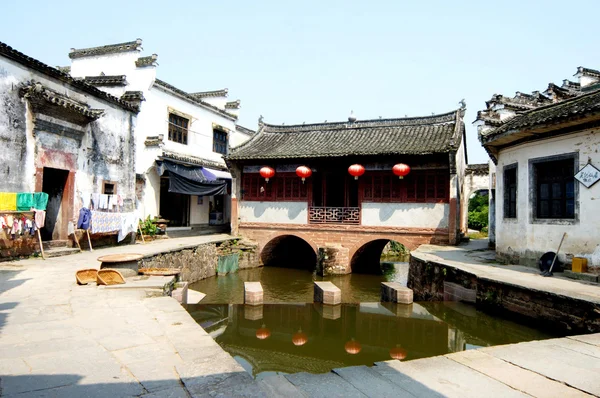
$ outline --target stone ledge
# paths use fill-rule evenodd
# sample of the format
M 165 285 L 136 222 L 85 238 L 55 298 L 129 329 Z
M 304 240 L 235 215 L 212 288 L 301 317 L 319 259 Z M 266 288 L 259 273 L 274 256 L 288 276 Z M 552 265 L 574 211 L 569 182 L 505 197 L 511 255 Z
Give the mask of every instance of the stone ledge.
M 574 272 L 569 270 L 565 270 L 563 273 L 564 276 L 573 279 L 597 283 L 599 280 L 599 276 L 595 274 L 587 273 L 582 273 Z

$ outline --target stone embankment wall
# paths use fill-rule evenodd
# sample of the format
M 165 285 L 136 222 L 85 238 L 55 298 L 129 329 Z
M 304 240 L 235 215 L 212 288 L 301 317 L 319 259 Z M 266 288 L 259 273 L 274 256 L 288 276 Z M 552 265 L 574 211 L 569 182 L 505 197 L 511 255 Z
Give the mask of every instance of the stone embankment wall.
M 209 243 L 190 248 L 189 247 L 155 255 L 141 260 L 140 268 L 176 268 L 181 270 L 180 279 L 182 281 L 191 283 L 214 276 L 217 272 L 218 256 L 239 253 L 239 269 L 252 268 L 260 266 L 258 259 L 257 246 L 251 242 L 231 240 L 219 244 Z
M 528 289 L 510 284 L 483 278 L 479 278 L 475 275 L 444 264 L 424 260 L 411 256 L 408 280 L 408 287 L 413 289 L 415 301 L 444 301 L 444 283 L 464 288 L 463 292 L 476 291 L 476 306 L 480 309 L 490 312 L 502 314 L 525 321 L 535 322 L 536 326 L 544 326 L 559 332 L 571 333 L 595 333 L 600 332 L 600 305 L 587 301 L 548 292 Z M 460 300 L 470 301 L 471 295 L 463 297 L 456 297 Z M 460 295 L 460 289 L 454 288 L 452 293 Z

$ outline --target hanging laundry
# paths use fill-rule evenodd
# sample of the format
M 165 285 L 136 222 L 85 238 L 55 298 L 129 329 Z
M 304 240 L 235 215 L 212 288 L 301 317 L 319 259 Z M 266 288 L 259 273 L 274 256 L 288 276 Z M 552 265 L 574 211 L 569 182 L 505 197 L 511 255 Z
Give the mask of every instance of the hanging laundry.
M 17 209 L 17 205 L 16 198 L 17 194 L 15 193 L 0 192 L 0 210 L 5 211 L 16 211 Z
M 10 215 L 6 217 L 6 221 L 8 228 L 12 228 L 14 217 L 11 215 Z
M 90 233 L 105 233 L 119 231 L 121 227 L 120 213 L 112 213 L 108 212 L 92 211 L 91 214 L 92 214 L 90 226 Z
M 108 195 L 106 194 L 100 194 L 100 198 L 99 207 L 101 209 L 108 209 Z
M 87 208 L 81 208 L 77 224 L 77 228 L 80 229 L 88 230 L 90 227 L 91 215 L 91 211 Z
M 91 199 L 93 206 L 94 209 L 99 209 L 100 203 L 100 194 L 98 193 L 92 193 L 91 195 Z
M 36 208 L 35 213 L 35 222 L 37 229 L 40 229 L 44 227 L 45 223 L 46 212 L 42 210 L 37 210 Z
M 90 206 L 91 197 L 91 193 L 87 192 L 83 192 L 79 194 L 82 202 L 82 207 L 85 208 L 89 208 Z
M 37 193 L 33 193 L 33 203 L 32 207 L 39 210 L 46 210 L 49 197 L 50 196 L 46 193 L 42 192 L 35 192 Z
M 117 196 L 117 203 L 119 207 L 122 207 L 124 204 L 122 196 L 119 193 Z
M 113 210 L 113 208 L 116 204 L 116 199 L 115 195 L 109 195 L 108 198 L 108 208 L 109 210 Z
M 0 217 L 0 229 L 4 229 L 8 226 L 7 225 L 5 217 Z
M 34 232 L 33 227 L 33 223 L 31 219 L 26 219 L 25 224 L 25 228 L 27 232 L 29 232 L 30 235 L 33 235 Z
M 120 229 L 118 235 L 118 242 L 122 241 L 129 233 L 137 231 L 138 223 L 139 221 L 136 214 L 132 212 L 128 213 L 120 213 L 121 217 L 121 224 Z
M 17 193 L 16 198 L 17 207 L 17 211 L 30 211 L 33 206 L 34 208 L 34 198 L 33 193 Z

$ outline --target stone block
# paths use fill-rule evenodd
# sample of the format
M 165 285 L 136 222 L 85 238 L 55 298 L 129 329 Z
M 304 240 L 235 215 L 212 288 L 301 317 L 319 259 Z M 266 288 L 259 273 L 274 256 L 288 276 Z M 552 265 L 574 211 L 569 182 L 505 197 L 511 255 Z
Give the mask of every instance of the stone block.
M 325 319 L 335 320 L 340 318 L 341 316 L 341 306 L 339 305 L 331 305 L 323 304 L 321 308 L 322 308 L 322 317 Z
M 476 302 L 477 291 L 474 289 L 468 289 L 460 285 L 454 283 L 448 282 L 444 282 L 444 301 L 458 301 L 474 303 Z
M 597 283 L 598 281 L 598 275 L 589 273 L 578 272 L 574 272 L 569 270 L 565 270 L 563 274 L 565 276 L 569 278 L 580 280 Z
M 263 305 L 263 290 L 262 286 L 260 282 L 244 282 L 244 303 L 247 305 Z
M 397 317 L 406 318 L 411 318 L 413 311 L 413 304 L 401 304 L 390 302 L 383 302 L 381 305 L 392 313 Z
M 244 318 L 247 320 L 259 320 L 263 318 L 263 306 L 262 304 L 260 305 L 245 305 L 244 308 Z
M 331 282 L 314 282 L 314 302 L 321 303 L 329 305 L 334 305 L 341 304 L 341 290 Z
M 381 282 L 381 301 L 386 302 L 390 302 L 402 304 L 413 304 L 413 293 L 412 289 L 405 287 L 398 283 L 394 282 Z
M 175 299 L 181 304 L 187 304 L 188 300 L 188 282 L 179 282 L 175 283 L 175 288 L 172 292 L 171 296 Z

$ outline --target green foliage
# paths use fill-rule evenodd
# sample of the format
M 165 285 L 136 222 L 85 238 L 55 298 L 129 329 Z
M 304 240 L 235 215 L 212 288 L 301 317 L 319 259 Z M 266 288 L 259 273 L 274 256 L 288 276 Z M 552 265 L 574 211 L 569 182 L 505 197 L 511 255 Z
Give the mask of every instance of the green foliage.
M 153 221 L 149 215 L 145 220 L 140 220 L 140 226 L 143 234 L 146 235 L 150 236 L 154 236 L 156 235 L 158 231 L 158 227 L 157 226 Z
M 468 227 L 472 229 L 481 230 L 485 227 L 487 230 L 488 223 L 489 203 L 487 195 L 477 195 L 469 200 L 468 209 Z
M 405 246 L 398 242 L 394 241 L 390 241 L 390 245 L 391 251 L 392 252 L 396 255 L 408 255 L 409 251 Z

